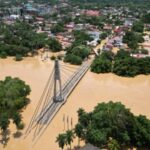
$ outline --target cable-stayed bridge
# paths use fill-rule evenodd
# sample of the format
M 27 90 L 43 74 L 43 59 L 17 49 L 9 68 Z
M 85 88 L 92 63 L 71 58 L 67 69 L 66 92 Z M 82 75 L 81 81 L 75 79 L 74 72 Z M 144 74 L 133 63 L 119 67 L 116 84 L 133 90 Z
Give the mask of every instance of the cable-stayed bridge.
M 29 135 L 31 131 L 35 135 L 33 136 L 33 140 L 37 141 L 39 139 L 46 129 L 51 122 L 52 120 L 59 110 L 67 100 L 67 99 L 73 90 L 77 85 L 82 78 L 89 69 L 91 64 L 91 61 L 86 61 L 80 66 L 76 66 L 68 64 L 63 63 L 58 61 L 59 60 L 55 60 L 54 67 L 49 77 L 46 85 L 43 92 L 35 111 L 33 115 L 29 125 L 26 131 L 25 136 L 25 137 Z

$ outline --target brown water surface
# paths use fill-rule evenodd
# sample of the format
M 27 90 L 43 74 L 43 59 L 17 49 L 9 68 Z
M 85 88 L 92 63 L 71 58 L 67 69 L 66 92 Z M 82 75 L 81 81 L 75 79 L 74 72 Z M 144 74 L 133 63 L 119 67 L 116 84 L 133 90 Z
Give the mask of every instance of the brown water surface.
M 96 103 L 107 102 L 111 100 L 116 101 L 120 101 L 124 104 L 129 108 L 136 114 L 141 114 L 145 115 L 150 119 L 150 108 L 149 110 L 150 102 L 150 76 L 141 75 L 134 78 L 124 78 L 111 74 L 94 74 L 89 71 L 80 82 L 68 99 L 67 103 L 63 106 L 38 142 L 34 145 L 32 141 L 33 137 L 33 132 L 28 137 L 24 139 L 24 135 L 19 138 L 14 138 L 12 134 L 16 132 L 14 125 L 10 125 L 11 132 L 10 136 L 10 140 L 8 144 L 5 148 L 5 150 L 58 150 L 59 148 L 55 142 L 56 136 L 64 130 L 63 116 L 68 117 L 70 123 L 71 117 L 74 125 L 77 121 L 77 110 L 82 107 L 87 111 L 90 111 L 98 104 Z M 30 96 L 31 102 L 28 106 L 23 113 L 23 119 L 27 127 L 29 123 L 37 104 L 42 93 L 45 85 L 51 72 L 53 66 L 53 62 L 49 61 L 42 62 L 37 56 L 36 58 L 27 58 L 20 62 L 16 62 L 10 58 L 4 60 L 0 59 L 0 80 L 4 79 L 7 76 L 19 77 L 21 79 L 26 81 L 26 83 L 30 85 L 32 89 L 31 95 Z M 75 140 L 74 145 L 77 145 L 77 140 Z M 0 143 L 0 150 L 3 149 Z M 65 129 L 67 128 L 65 123 Z M 24 129 L 23 133 L 26 131 Z

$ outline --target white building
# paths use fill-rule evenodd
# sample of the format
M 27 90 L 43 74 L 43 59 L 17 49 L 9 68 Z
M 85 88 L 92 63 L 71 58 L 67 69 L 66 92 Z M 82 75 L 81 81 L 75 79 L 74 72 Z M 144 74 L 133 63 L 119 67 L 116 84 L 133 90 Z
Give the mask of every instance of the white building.
M 10 14 L 10 19 L 14 20 L 19 19 L 19 15 L 12 14 L 11 16 Z

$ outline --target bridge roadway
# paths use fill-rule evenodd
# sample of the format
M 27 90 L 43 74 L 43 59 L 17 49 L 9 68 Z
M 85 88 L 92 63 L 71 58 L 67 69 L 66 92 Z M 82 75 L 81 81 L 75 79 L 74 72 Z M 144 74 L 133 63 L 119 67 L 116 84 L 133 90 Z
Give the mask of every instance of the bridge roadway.
M 64 99 L 65 100 L 58 102 L 54 102 L 53 100 L 53 96 L 51 99 L 49 105 L 44 108 L 36 119 L 37 122 L 41 124 L 49 124 L 59 110 L 62 106 L 67 100 L 67 99 L 73 90 L 77 85 L 79 82 L 89 69 L 91 64 L 91 61 L 86 61 L 88 62 L 84 62 L 77 70 L 68 80 L 62 87 L 62 96 Z M 57 96 L 61 95 L 59 94 L 61 93 L 57 93 Z

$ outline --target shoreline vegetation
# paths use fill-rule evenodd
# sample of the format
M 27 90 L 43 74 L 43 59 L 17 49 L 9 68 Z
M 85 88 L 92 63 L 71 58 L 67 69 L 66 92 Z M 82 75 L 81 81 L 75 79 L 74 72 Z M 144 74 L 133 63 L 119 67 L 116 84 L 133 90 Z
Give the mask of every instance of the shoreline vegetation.
M 150 120 L 146 118 L 147 117 L 142 115 L 136 116 L 127 108 L 122 104 L 119 102 L 113 102 L 111 101 L 107 103 L 104 102 L 99 104 L 95 107 L 93 111 L 89 112 L 87 112 L 83 109 L 81 108 L 77 111 L 78 115 L 78 123 L 76 124 L 74 129 L 68 130 L 64 133 L 59 134 L 56 139 L 56 141 L 61 149 L 64 149 L 64 147 L 70 145 L 70 150 L 71 150 L 71 145 L 75 137 L 78 138 L 78 147 L 80 147 L 80 142 L 83 141 L 87 144 L 91 144 L 101 149 L 103 148 L 111 150 L 118 150 L 126 148 L 124 147 L 132 148 L 130 147 L 142 148 L 146 147 L 147 149 L 150 148 Z
M 48 36 L 44 33 L 37 33 L 34 31 L 34 27 L 32 27 L 29 23 L 17 20 L 13 25 L 9 25 L 1 24 L 0 27 L 0 41 L 1 39 L 0 46 L 0 58 L 7 58 L 7 56 L 15 56 L 15 60 L 18 61 L 19 61 L 23 59 L 23 57 L 32 56 L 33 56 L 38 53 L 38 49 L 44 48 L 51 49 L 52 52 L 57 52 L 62 50 L 62 47 L 60 43 L 54 38 L 48 38 Z
M 31 91 L 30 86 L 25 84 L 26 83 L 18 78 L 6 77 L 4 81 L 0 81 L 0 126 L 2 139 L 2 143 L 5 147 L 6 146 L 8 141 L 9 141 L 9 126 L 11 122 L 12 121 L 16 126 L 17 131 L 14 135 L 14 136 L 18 136 L 22 133 L 19 131 L 23 129 L 25 125 L 23 122 L 22 117 L 22 113 L 23 111 L 27 106 L 30 102 L 30 100 L 27 96 L 29 95 Z
M 145 75 L 149 75 L 150 73 L 150 57 L 140 58 L 136 58 L 132 57 L 132 53 L 128 51 L 122 50 L 119 50 L 115 56 L 112 52 L 102 52 L 102 54 L 100 56 L 96 57 L 91 66 L 91 71 L 99 74 L 100 73 L 113 73 L 119 76 L 126 77 L 134 77 L 138 75 L 144 74 Z
M 90 71 L 95 73 L 98 74 L 103 74 L 112 73 L 118 76 L 123 77 L 135 77 L 139 75 L 149 75 L 150 73 L 150 57 L 140 58 L 136 58 L 132 57 L 133 53 L 132 55 L 129 51 L 126 51 L 122 49 L 123 50 L 118 51 L 116 55 L 113 53 L 109 51 L 110 52 L 101 52 L 103 53 L 99 56 L 95 57 L 91 65 Z M 62 53 L 55 53 L 51 52 L 48 54 L 44 53 L 33 55 L 35 56 L 27 56 L 33 58 L 36 56 L 39 56 L 42 61 L 49 59 L 50 60 L 55 60 L 56 58 L 62 61 L 63 55 Z M 76 65 L 81 65 L 82 61 L 75 60 L 75 62 L 71 59 L 69 63 L 72 62 L 71 64 Z M 9 56 L 10 59 L 11 57 L 14 61 L 18 61 L 23 60 L 21 56 L 21 59 L 18 55 L 19 59 L 18 57 L 19 60 L 15 60 L 18 59 L 14 56 Z M 64 63 L 68 63 L 66 56 L 64 59 Z M 69 54 L 67 55 L 71 55 L 73 54 Z M 28 57 L 24 57 L 24 59 L 26 58 Z M 6 60 L 7 62 L 7 58 L 5 58 Z M 137 51 L 139 51 L 138 49 Z M 70 58 L 72 58 L 71 56 Z M 49 55 L 51 56 L 48 56 Z

